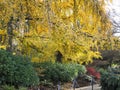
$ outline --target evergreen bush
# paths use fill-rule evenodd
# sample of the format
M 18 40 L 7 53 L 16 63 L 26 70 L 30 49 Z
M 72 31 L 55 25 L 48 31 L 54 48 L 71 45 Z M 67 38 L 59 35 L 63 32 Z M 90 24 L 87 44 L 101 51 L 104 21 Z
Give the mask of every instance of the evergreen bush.
M 36 72 L 35 71 L 33 67 L 31 61 L 30 63 L 30 58 L 23 56 L 13 55 L 9 52 L 7 52 L 4 50 L 0 50 L 0 84 L 2 85 L 6 84 L 9 85 L 22 86 L 26 86 L 37 85 L 39 81 L 39 79 Z
M 42 63 L 38 63 L 34 64 L 36 68 L 38 73 L 41 80 L 42 81 L 47 80 L 51 82 L 56 83 L 60 81 L 61 82 L 66 82 L 71 81 L 80 74 L 82 74 L 86 73 L 86 68 L 82 65 L 77 64 L 73 63 L 68 64 L 56 63 L 48 62 L 44 62 Z
M 101 83 L 100 81 L 102 88 L 102 90 L 120 90 L 120 73 L 113 72 L 115 71 L 113 69 L 112 71 L 110 70 L 108 71 L 104 71 L 101 76 Z M 118 71 L 120 70 L 119 68 Z

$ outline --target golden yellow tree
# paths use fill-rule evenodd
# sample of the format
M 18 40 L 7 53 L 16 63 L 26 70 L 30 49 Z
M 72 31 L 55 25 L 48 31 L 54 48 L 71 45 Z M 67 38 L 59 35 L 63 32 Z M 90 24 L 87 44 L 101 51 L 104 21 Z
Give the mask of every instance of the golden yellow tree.
M 9 3 L 9 0 L 0 0 L 0 5 L 3 5 L 0 8 L 2 11 L 0 12 L 1 18 L 0 18 L 3 23 L 1 23 L 1 27 L 6 30 L 7 30 L 8 40 L 8 45 L 6 46 L 14 48 L 13 45 L 12 47 L 13 41 L 17 43 L 16 49 L 19 51 L 23 54 L 31 56 L 33 59 L 33 61 L 41 61 L 50 60 L 54 61 L 59 58 L 61 58 L 62 62 L 76 62 L 81 64 L 86 63 L 92 62 L 92 58 L 99 58 L 100 56 L 99 49 L 101 41 L 108 36 L 108 30 L 110 33 L 111 24 L 104 10 L 104 0 L 101 2 L 98 0 L 18 0 L 11 0 Z M 5 25 L 7 27 L 2 27 Z

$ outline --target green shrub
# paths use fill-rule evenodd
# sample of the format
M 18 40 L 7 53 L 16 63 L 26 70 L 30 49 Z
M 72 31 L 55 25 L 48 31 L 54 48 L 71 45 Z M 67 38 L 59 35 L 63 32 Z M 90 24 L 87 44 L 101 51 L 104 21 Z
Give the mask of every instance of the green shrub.
M 34 85 L 38 84 L 39 80 L 39 79 L 32 65 L 32 63 L 31 63 L 29 58 L 23 56 L 13 55 L 10 53 L 3 50 L 0 50 L 0 84 L 6 84 L 18 86 L 27 86 Z
M 101 83 L 100 81 L 102 88 L 102 90 L 120 90 L 120 74 L 117 73 L 117 74 L 112 71 L 106 71 L 105 73 L 105 70 L 103 74 L 102 72 L 101 79 Z
M 0 90 L 29 90 L 27 88 L 23 87 L 19 87 L 19 89 L 17 89 L 13 86 L 7 85 L 2 85 L 0 88 Z
M 81 75 L 85 74 L 87 70 L 86 70 L 85 66 L 79 64 L 73 63 L 67 63 L 69 64 L 64 64 L 66 70 L 69 75 L 70 80 L 72 80 L 79 75 Z
M 4 85 L 1 87 L 1 90 L 16 90 L 14 86 Z
M 47 80 L 55 83 L 60 81 L 63 82 L 67 82 L 72 80 L 79 74 L 84 74 L 86 72 L 86 68 L 84 66 L 77 64 L 74 63 L 68 64 L 55 63 L 49 62 L 42 62 L 44 63 L 35 64 L 35 66 L 37 69 L 39 76 L 41 80 L 42 81 Z

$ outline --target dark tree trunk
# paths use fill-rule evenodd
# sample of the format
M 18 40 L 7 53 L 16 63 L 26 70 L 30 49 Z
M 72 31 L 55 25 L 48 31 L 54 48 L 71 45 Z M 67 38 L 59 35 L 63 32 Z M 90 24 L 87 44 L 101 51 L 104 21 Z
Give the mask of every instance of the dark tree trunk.
M 62 63 L 62 58 L 63 56 L 61 52 L 60 51 L 56 51 L 56 62 L 58 62 Z
M 2 35 L 0 35 L 0 43 L 2 40 Z
M 8 42 L 7 51 L 12 52 L 12 45 L 13 33 L 13 17 L 11 17 L 7 25 L 7 30 L 8 38 Z

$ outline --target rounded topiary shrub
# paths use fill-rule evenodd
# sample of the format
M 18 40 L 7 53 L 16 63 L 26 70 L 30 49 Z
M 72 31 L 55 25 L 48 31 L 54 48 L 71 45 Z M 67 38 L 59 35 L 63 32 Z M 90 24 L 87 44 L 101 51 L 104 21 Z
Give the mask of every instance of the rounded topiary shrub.
M 38 72 L 39 76 L 41 80 L 42 81 L 47 80 L 56 84 L 60 81 L 61 82 L 65 82 L 72 81 L 76 76 L 77 78 L 78 74 L 82 74 L 86 73 L 86 68 L 82 65 L 81 65 L 74 63 L 70 63 L 66 64 L 58 63 L 47 62 L 44 62 L 40 63 L 36 63 L 35 66 Z
M 0 84 L 6 84 L 18 86 L 26 86 L 37 85 L 39 81 L 39 79 L 33 67 L 31 61 L 30 63 L 30 58 L 23 56 L 13 55 L 9 52 L 7 52 L 4 50 L 0 50 Z

